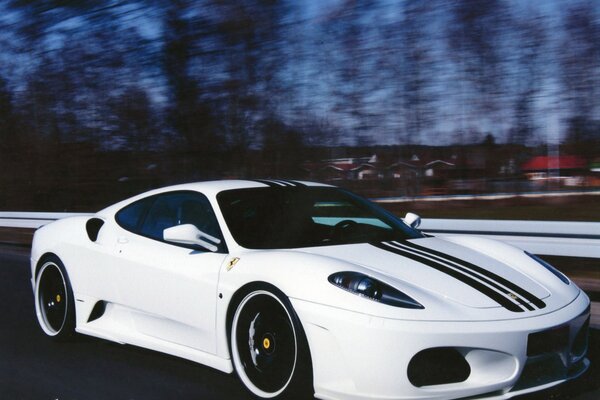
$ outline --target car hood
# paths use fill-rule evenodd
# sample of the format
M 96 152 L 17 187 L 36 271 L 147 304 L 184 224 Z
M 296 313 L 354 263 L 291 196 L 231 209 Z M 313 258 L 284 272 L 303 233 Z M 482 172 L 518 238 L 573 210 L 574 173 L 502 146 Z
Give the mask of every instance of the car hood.
M 532 314 L 544 313 L 560 308 L 575 298 L 579 291 L 573 284 L 567 289 L 561 288 L 557 279 L 519 250 L 502 243 L 483 239 L 429 237 L 402 241 L 315 247 L 297 250 L 307 253 L 324 256 L 352 263 L 368 274 L 384 280 L 402 290 L 415 299 L 431 296 L 475 309 L 503 308 L 507 313 Z

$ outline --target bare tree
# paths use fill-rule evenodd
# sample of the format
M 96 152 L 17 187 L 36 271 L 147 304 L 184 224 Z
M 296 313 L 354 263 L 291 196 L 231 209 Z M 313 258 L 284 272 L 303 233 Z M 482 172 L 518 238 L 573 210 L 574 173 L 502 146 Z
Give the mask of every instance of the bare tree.
M 436 95 L 433 90 L 436 73 L 433 51 L 433 39 L 430 29 L 431 25 L 434 20 L 433 7 L 434 3 L 414 0 L 404 2 L 404 17 L 402 21 L 402 30 L 399 38 L 403 46 L 398 50 L 403 50 L 404 58 L 400 62 L 403 66 L 402 75 L 395 86 L 403 91 L 397 95 L 402 97 L 405 120 L 405 132 L 404 143 L 411 144 L 420 142 L 423 138 L 424 130 L 432 126 L 435 121 L 434 110 L 436 99 Z
M 545 55 L 549 53 L 548 45 L 547 20 L 541 15 L 531 13 L 525 17 L 518 17 L 514 21 L 514 41 L 517 45 L 513 48 L 515 58 L 511 75 L 515 78 L 511 80 L 516 83 L 512 89 L 514 93 L 514 115 L 515 125 L 508 137 L 509 142 L 523 144 L 534 142 L 538 126 L 539 110 L 538 102 L 544 88 L 548 73 L 548 57 Z
M 376 21 L 380 9 L 376 1 L 369 0 L 360 2 L 350 1 L 343 2 L 328 16 L 326 21 L 322 23 L 323 34 L 327 39 L 332 47 L 326 57 L 324 66 L 333 77 L 330 88 L 330 93 L 333 98 L 334 104 L 332 111 L 343 123 L 347 136 L 352 135 L 359 146 L 364 146 L 372 143 L 373 129 L 377 126 L 382 114 L 381 109 L 381 99 L 373 99 L 372 94 L 378 90 L 379 76 L 377 57 L 380 49 Z
M 493 123 L 497 118 L 496 112 L 502 106 L 503 94 L 505 86 L 504 79 L 504 58 L 503 48 L 506 44 L 507 34 L 510 24 L 507 4 L 502 0 L 479 1 L 475 0 L 458 0 L 450 5 L 450 17 L 447 28 L 450 57 L 457 69 L 459 89 L 462 97 L 459 101 L 463 103 L 464 110 L 481 121 L 483 116 Z M 469 124 L 464 120 L 462 130 Z
M 564 19 L 565 38 L 563 43 L 558 50 L 558 57 L 561 62 L 561 79 L 566 93 L 566 99 L 569 103 L 571 114 L 591 119 L 598 111 L 600 104 L 598 98 L 600 87 L 600 69 L 599 65 L 600 55 L 600 11 L 597 1 L 585 1 L 576 4 L 568 9 Z

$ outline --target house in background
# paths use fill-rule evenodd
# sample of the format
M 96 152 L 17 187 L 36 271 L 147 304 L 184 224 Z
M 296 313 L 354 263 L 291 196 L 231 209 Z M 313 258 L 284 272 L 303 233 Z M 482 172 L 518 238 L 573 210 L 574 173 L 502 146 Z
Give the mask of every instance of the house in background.
M 551 181 L 569 186 L 580 186 L 584 184 L 584 178 L 588 173 L 586 160 L 582 157 L 570 155 L 564 155 L 560 156 L 536 156 L 527 161 L 521 166 L 521 170 L 530 181 L 541 183 Z
M 384 178 L 383 177 L 376 154 L 369 157 L 342 158 L 322 160 L 320 163 L 309 163 L 305 164 L 305 169 L 309 170 L 311 178 L 327 181 L 346 180 L 371 180 Z
M 302 163 L 303 179 L 330 182 L 364 193 L 371 193 L 375 196 L 383 195 L 398 196 L 508 192 L 517 192 L 541 189 L 546 186 L 558 187 L 571 186 L 600 186 L 600 159 L 596 159 L 590 164 L 586 158 L 576 155 L 544 156 L 530 156 L 531 152 L 523 146 L 508 145 L 489 147 L 478 145 L 463 147 L 450 146 L 444 147 L 421 146 L 408 149 L 391 146 L 383 146 L 370 150 L 377 151 L 376 155 L 360 156 L 370 149 L 345 149 L 337 154 L 343 157 L 317 159 Z
M 386 171 L 385 175 L 389 178 L 394 179 L 414 179 L 418 177 L 420 172 L 419 166 L 409 161 L 398 161 L 386 167 Z
M 346 186 L 351 187 L 358 186 L 372 182 L 378 181 L 380 186 L 396 194 L 400 193 L 409 195 L 430 194 L 444 194 L 448 192 L 447 187 L 448 180 L 452 178 L 455 172 L 455 163 L 438 158 L 433 154 L 425 154 L 421 157 L 414 153 L 410 158 L 394 158 L 389 155 L 383 158 L 373 155 L 369 157 L 353 157 L 330 159 L 326 159 L 319 162 L 306 162 L 303 167 L 311 179 L 323 181 L 344 181 Z
M 418 155 L 413 155 L 410 160 L 399 160 L 386 167 L 386 176 L 395 179 L 401 179 L 407 177 L 442 178 L 446 179 L 450 177 L 456 165 L 454 162 L 439 159 L 427 160 L 422 160 Z

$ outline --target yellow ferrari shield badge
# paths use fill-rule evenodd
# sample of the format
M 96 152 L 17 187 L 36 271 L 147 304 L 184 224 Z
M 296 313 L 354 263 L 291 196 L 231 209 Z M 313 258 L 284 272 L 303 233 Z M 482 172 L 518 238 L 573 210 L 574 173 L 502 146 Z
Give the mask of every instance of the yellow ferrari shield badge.
M 237 263 L 240 259 L 239 257 L 235 257 L 230 260 L 228 265 L 227 267 L 227 271 L 230 271 Z

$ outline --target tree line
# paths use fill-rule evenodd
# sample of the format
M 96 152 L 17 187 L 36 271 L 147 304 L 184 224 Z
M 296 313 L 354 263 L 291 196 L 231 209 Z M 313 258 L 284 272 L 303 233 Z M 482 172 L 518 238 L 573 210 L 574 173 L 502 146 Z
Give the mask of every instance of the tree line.
M 575 150 L 590 157 L 598 154 L 600 138 L 598 89 L 600 85 L 600 3 L 590 0 L 544 2 L 501 0 L 394 0 L 307 2 L 264 0 L 158 0 L 78 2 L 51 0 L 7 0 L 0 5 L 0 162 L 3 187 L 13 187 L 19 181 L 38 187 L 41 182 L 73 174 L 72 167 L 85 164 L 76 157 L 66 166 L 64 148 L 76 148 L 81 159 L 90 153 L 160 153 L 169 159 L 191 153 L 184 165 L 173 164 L 174 170 L 186 170 L 185 178 L 263 174 L 293 174 L 315 146 L 398 144 L 448 144 L 481 142 L 492 134 L 496 141 L 533 145 L 549 142 L 569 142 Z M 257 169 L 256 162 L 269 168 Z

